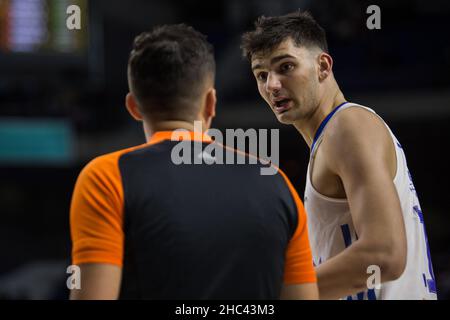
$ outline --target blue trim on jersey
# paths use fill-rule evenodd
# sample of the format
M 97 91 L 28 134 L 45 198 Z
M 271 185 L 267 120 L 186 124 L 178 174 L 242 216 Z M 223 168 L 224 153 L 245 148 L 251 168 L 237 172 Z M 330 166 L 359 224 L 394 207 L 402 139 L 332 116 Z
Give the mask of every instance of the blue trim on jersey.
M 436 283 L 434 279 L 427 279 L 428 289 L 429 287 L 429 292 L 432 293 L 437 294 L 437 292 Z
M 418 216 L 423 228 L 427 253 L 428 267 L 431 278 L 432 279 L 427 279 L 425 276 L 426 282 L 425 286 L 427 287 L 429 292 L 432 293 L 437 294 L 437 291 L 435 278 L 431 260 L 431 255 L 428 240 L 427 234 L 425 228 L 424 220 L 423 215 L 421 208 L 417 205 L 413 206 L 413 208 L 414 212 L 415 211 Z
M 375 291 L 374 289 L 369 289 L 367 293 L 368 297 L 368 300 L 377 300 L 376 296 Z
M 413 205 L 413 210 L 415 211 L 418 216 L 421 223 L 424 224 L 424 221 L 423 214 L 420 208 L 418 207 L 420 206 L 415 205 L 414 207 Z
M 345 246 L 346 248 L 350 246 L 352 242 L 351 237 L 349 226 L 348 224 L 344 224 L 340 226 L 342 227 L 341 228 L 344 240 Z
M 342 107 L 345 104 L 349 102 L 343 102 L 331 111 L 321 123 L 315 134 L 313 142 L 311 148 L 311 152 L 313 151 L 315 144 L 316 143 L 318 138 L 323 131 L 326 125 L 334 114 L 338 111 L 338 109 Z

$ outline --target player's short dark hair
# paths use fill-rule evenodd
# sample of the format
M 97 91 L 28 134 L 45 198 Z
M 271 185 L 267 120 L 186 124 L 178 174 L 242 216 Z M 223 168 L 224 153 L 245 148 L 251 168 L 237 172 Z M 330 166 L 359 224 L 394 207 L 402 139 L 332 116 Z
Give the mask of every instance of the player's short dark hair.
M 255 53 L 264 53 L 269 52 L 277 47 L 283 41 L 290 37 L 298 47 L 303 46 L 310 47 L 315 46 L 328 53 L 328 48 L 325 31 L 315 20 L 309 12 L 305 12 L 297 11 L 286 15 L 270 17 L 260 16 L 254 24 L 255 30 L 244 33 L 241 40 L 241 48 L 244 56 L 250 60 Z
M 130 54 L 128 64 L 128 76 L 131 90 L 137 100 L 143 114 L 163 120 L 186 120 L 193 121 L 198 112 L 196 102 L 209 78 L 213 81 L 215 73 L 215 64 L 212 44 L 208 43 L 205 36 L 191 27 L 184 24 L 159 26 L 148 32 L 141 33 L 134 39 L 133 48 Z

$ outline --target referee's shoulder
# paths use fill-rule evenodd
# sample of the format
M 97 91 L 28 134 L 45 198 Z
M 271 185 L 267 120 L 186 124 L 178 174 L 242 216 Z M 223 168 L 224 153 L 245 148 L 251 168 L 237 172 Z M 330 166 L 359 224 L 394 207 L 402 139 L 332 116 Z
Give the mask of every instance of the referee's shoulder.
M 142 148 L 148 145 L 146 144 L 143 144 L 135 146 L 126 148 L 118 150 L 108 153 L 97 156 L 88 162 L 83 168 L 80 175 L 85 174 L 89 174 L 114 172 L 118 171 L 119 160 L 121 156 L 128 153 Z

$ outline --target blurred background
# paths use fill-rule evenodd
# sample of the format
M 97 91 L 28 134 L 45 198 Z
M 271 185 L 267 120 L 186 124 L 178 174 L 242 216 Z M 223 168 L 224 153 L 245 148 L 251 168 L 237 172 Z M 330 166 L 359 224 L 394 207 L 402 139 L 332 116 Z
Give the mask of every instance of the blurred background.
M 334 58 L 334 74 L 347 99 L 373 108 L 385 119 L 404 147 L 424 214 L 440 300 L 450 298 L 450 273 L 448 184 L 449 178 L 447 150 L 450 133 L 450 45 L 448 38 L 450 15 L 450 2 L 443 0 L 402 1 L 314 0 L 223 0 L 209 1 L 129 0 L 0 0 L 0 299 L 67 299 L 66 269 L 70 264 L 69 206 L 74 183 L 82 167 L 95 156 L 145 142 L 142 128 L 127 113 L 124 106 L 124 97 L 127 92 L 126 71 L 127 61 L 133 38 L 138 34 L 160 24 L 187 23 L 206 34 L 215 47 L 217 70 L 218 113 L 212 127 L 224 130 L 228 128 L 280 128 L 280 164 L 303 197 L 308 149 L 298 133 L 292 127 L 280 125 L 260 97 L 248 63 L 240 56 L 240 35 L 251 27 L 257 16 L 284 14 L 298 9 L 309 10 L 326 30 L 331 54 Z M 71 3 L 81 7 L 81 30 L 68 30 L 66 26 L 66 9 Z M 381 30 L 370 30 L 366 27 L 367 7 L 376 3 L 381 9 Z

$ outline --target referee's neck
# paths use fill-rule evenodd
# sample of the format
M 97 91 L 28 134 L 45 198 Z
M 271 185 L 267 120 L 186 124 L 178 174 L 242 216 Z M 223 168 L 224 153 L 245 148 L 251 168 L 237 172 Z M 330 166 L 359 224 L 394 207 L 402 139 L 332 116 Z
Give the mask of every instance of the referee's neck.
M 195 131 L 199 126 L 194 127 L 194 124 L 195 123 L 181 120 L 167 120 L 163 121 L 159 121 L 151 124 L 146 121 L 143 121 L 144 132 L 146 137 L 146 141 L 150 141 L 151 137 L 155 132 L 162 131 L 173 131 L 179 129 L 184 129 L 190 131 Z M 202 122 L 201 131 L 204 132 L 209 128 L 206 128 L 203 121 L 197 120 Z

